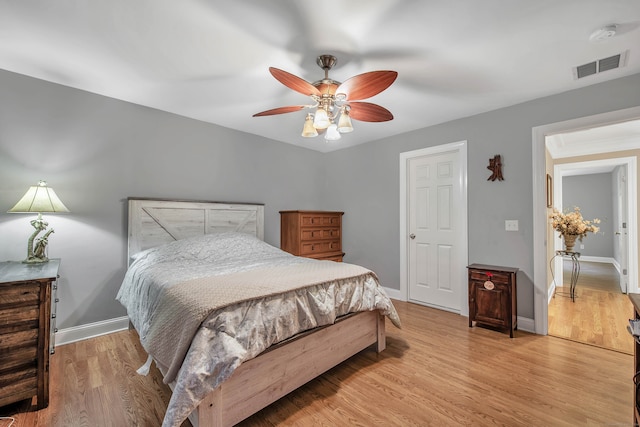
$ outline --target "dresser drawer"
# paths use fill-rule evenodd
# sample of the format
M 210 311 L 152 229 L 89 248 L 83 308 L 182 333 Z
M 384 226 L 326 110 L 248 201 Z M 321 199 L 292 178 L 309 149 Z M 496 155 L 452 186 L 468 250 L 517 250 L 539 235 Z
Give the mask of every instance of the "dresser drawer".
M 321 214 L 302 214 L 301 217 L 301 226 L 339 226 L 341 222 L 341 215 Z
M 301 255 L 307 255 L 320 253 L 327 252 L 333 252 L 341 250 L 341 244 L 339 240 L 335 240 L 331 241 L 324 241 L 301 243 Z
M 305 228 L 301 230 L 301 240 L 305 241 L 327 239 L 340 239 L 340 228 L 328 228 L 324 229 L 318 228 Z

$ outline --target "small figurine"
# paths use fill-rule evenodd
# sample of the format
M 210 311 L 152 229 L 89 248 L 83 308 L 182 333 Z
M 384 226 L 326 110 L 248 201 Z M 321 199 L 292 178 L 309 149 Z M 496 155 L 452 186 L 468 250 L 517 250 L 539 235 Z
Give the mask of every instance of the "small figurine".
M 502 174 L 501 165 L 502 167 L 501 159 L 501 155 L 495 155 L 493 159 L 489 159 L 489 166 L 487 166 L 487 169 L 491 170 L 492 174 L 487 180 L 495 181 L 497 178 L 500 182 L 504 179 Z
M 42 237 L 37 239 L 34 247 L 33 254 L 33 259 L 36 259 L 40 261 L 45 261 L 48 259 L 46 255 L 46 247 L 48 243 L 48 236 L 55 231 L 51 229 L 45 233 Z

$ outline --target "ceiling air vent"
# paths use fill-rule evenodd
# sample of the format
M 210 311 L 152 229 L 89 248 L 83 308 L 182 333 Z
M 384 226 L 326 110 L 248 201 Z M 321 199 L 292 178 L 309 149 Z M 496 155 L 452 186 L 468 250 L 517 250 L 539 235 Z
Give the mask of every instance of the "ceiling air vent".
M 609 70 L 615 69 L 624 66 L 626 62 L 627 52 L 626 50 L 625 52 L 609 57 L 578 66 L 574 68 L 574 78 L 578 79 Z

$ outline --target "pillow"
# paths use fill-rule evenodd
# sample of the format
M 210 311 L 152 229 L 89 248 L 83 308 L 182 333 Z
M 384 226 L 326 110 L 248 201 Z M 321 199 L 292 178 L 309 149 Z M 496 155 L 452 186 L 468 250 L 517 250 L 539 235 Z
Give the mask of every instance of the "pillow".
M 192 260 L 212 262 L 240 258 L 250 255 L 260 255 L 271 256 L 276 254 L 280 255 L 283 251 L 266 243 L 254 236 L 246 233 L 234 232 L 224 232 L 220 233 L 214 233 L 182 239 L 142 251 L 132 256 L 132 261 L 143 260 L 156 263 L 183 260 Z

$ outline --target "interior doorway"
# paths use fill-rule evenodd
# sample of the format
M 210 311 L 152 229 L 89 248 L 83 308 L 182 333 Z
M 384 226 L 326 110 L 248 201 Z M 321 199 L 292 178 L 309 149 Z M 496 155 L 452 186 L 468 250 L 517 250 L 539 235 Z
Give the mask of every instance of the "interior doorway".
M 549 254 L 547 236 L 548 219 L 547 214 L 547 186 L 546 175 L 548 155 L 545 144 L 547 136 L 562 133 L 596 128 L 614 124 L 640 120 L 640 107 L 631 108 L 537 127 L 532 129 L 533 184 L 533 196 L 534 218 L 533 225 L 534 247 L 534 320 L 536 333 L 544 335 L 548 334 L 548 307 L 551 276 L 549 272 Z M 637 275 L 638 263 L 638 230 L 629 230 L 629 266 L 634 268 Z M 623 150 L 632 148 L 616 148 L 616 141 L 611 140 L 607 143 L 594 144 L 588 148 L 592 151 L 584 154 L 590 154 Z M 634 197 L 629 199 L 629 205 L 636 217 L 637 205 L 637 182 L 630 179 L 628 183 L 635 186 L 631 191 Z M 637 282 L 634 289 L 629 292 L 637 292 Z
M 548 334 L 554 336 L 630 354 L 633 352 L 633 341 L 626 331 L 629 314 L 632 310 L 631 302 L 626 295 L 628 279 L 627 232 L 630 228 L 636 229 L 636 218 L 628 219 L 628 169 L 635 177 L 636 157 L 618 157 L 580 162 L 556 163 L 553 169 L 554 197 L 554 208 L 563 211 L 570 210 L 578 204 L 587 219 L 600 218 L 599 231 L 595 236 L 590 234 L 582 241 L 578 241 L 574 250 L 578 255 L 579 274 L 574 299 L 567 298 L 573 262 L 560 256 L 554 258 L 550 267 L 553 280 L 548 310 Z M 552 250 L 562 250 L 562 240 L 555 238 Z M 568 159 L 557 159 L 554 161 L 565 161 Z

